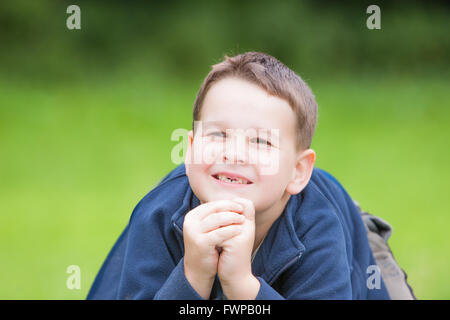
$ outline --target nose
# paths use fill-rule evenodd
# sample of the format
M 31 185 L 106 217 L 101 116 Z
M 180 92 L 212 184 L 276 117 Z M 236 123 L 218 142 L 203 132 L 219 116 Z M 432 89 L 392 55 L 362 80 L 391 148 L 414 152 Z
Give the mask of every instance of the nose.
M 246 146 L 245 137 L 234 137 L 227 140 L 224 147 L 223 156 L 223 161 L 228 164 L 243 164 L 247 162 L 248 156 L 248 151 Z

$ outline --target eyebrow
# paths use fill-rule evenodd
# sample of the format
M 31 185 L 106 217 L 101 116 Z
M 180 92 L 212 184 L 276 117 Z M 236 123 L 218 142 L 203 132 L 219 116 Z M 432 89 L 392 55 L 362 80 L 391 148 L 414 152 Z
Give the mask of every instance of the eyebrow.
M 204 125 L 213 125 L 222 126 L 225 124 L 221 121 L 202 121 Z

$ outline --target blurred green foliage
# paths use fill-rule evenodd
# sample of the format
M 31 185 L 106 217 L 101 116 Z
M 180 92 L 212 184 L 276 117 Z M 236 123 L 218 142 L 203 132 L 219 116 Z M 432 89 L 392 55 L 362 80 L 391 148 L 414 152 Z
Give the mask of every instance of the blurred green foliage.
M 448 144 L 450 138 L 449 5 L 445 2 L 376 2 L 381 8 L 381 30 L 367 30 L 366 25 L 368 2 L 261 1 L 175 1 L 167 2 L 121 1 L 19 1 L 0 2 L 0 253 L 0 299 L 83 299 L 107 253 L 125 226 L 135 205 L 174 166 L 169 154 L 176 143 L 169 138 L 175 128 L 190 128 L 193 101 L 201 82 L 211 66 L 224 56 L 250 50 L 263 51 L 275 56 L 301 75 L 311 85 L 319 104 L 319 122 L 313 146 L 318 155 L 317 165 L 333 173 L 363 208 L 393 223 L 394 232 L 390 242 L 395 256 L 406 271 L 417 296 L 422 299 L 448 299 L 450 295 L 450 261 L 447 253 L 450 242 L 447 230 L 449 225 L 450 155 Z M 81 7 L 81 30 L 68 30 L 66 9 L 72 3 Z M 73 264 L 81 266 L 81 290 L 68 290 L 66 268 Z
M 418 3 L 412 1 L 407 3 L 379 2 L 381 9 L 382 30 L 370 31 L 366 26 L 366 9 L 371 1 L 351 2 L 289 0 L 280 2 L 272 1 L 173 1 L 167 2 L 147 1 L 76 1 L 81 9 L 82 31 L 76 31 L 65 29 L 66 7 L 74 1 L 54 1 L 50 0 L 32 1 L 21 0 L 17 1 L 3 1 L 0 5 L 0 33 L 4 50 L 0 52 L 2 68 L 12 75 L 26 75 L 31 80 L 78 81 L 90 76 L 93 70 L 103 73 L 110 73 L 126 67 L 134 67 L 153 74 L 168 73 L 186 80 L 201 79 L 212 63 L 216 62 L 226 53 L 256 50 L 270 53 L 298 71 L 307 78 L 345 73 L 357 76 L 372 72 L 383 73 L 428 74 L 448 69 L 448 54 L 450 50 L 450 40 L 448 35 L 450 6 L 446 2 Z

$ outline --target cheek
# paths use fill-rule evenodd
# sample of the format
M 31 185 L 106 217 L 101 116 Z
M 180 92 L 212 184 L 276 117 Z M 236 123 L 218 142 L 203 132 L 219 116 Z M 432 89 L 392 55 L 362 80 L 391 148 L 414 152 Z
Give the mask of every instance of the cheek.
M 216 163 L 224 147 L 224 143 L 219 141 L 209 141 L 200 137 L 197 142 L 193 144 L 192 149 L 192 153 L 191 158 L 193 162 L 192 163 L 196 165 L 202 165 L 207 166 Z
M 256 211 L 263 211 L 272 206 L 283 197 L 285 190 L 285 186 L 280 179 L 278 175 L 264 175 L 266 176 L 261 176 L 257 187 L 254 191 L 253 195 L 253 199 Z
M 189 174 L 188 176 L 189 184 L 194 193 L 197 197 L 202 203 L 209 201 L 208 197 L 208 190 L 207 185 L 209 177 L 208 178 L 209 166 L 204 164 L 189 164 Z
M 284 192 L 286 185 L 285 180 L 280 172 L 276 173 L 278 174 L 268 175 L 264 175 L 260 176 L 259 184 L 260 186 L 260 190 L 262 190 L 264 194 L 268 195 L 269 197 L 273 194 L 274 195 L 280 195 Z
M 259 179 L 262 185 L 269 190 L 279 195 L 283 193 L 285 190 L 292 177 L 293 169 L 293 157 L 291 154 L 283 152 L 277 149 L 272 152 L 268 153 L 265 158 L 260 161 L 258 166 L 259 174 Z
M 190 184 L 193 190 L 199 192 L 203 187 L 209 178 L 210 170 L 211 166 L 217 162 L 217 158 L 220 153 L 220 146 L 216 143 L 206 142 L 202 141 L 202 137 L 196 139 L 192 146 L 190 158 L 190 162 L 186 164 L 186 169 L 189 173 L 188 175 Z
M 274 148 L 270 149 L 262 149 L 264 148 L 255 150 L 249 154 L 250 162 L 251 163 L 257 164 L 259 175 L 263 177 L 266 176 L 271 176 L 278 175 L 280 171 L 281 167 L 282 159 L 281 160 L 282 155 L 279 149 Z

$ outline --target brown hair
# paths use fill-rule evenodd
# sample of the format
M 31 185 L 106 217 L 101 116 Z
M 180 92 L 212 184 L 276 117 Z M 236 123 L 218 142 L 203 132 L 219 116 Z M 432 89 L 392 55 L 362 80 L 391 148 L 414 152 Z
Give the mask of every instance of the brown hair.
M 200 121 L 202 104 L 207 92 L 212 85 L 216 82 L 227 77 L 235 76 L 251 82 L 261 87 L 270 94 L 286 100 L 289 104 L 295 113 L 297 118 L 297 125 L 299 133 L 297 141 L 297 150 L 310 147 L 317 120 L 317 104 L 314 96 L 311 90 L 305 82 L 294 72 L 274 57 L 263 53 L 255 52 L 248 52 L 232 57 L 225 56 L 224 61 L 214 65 L 202 84 L 194 103 L 193 114 L 193 121 Z

